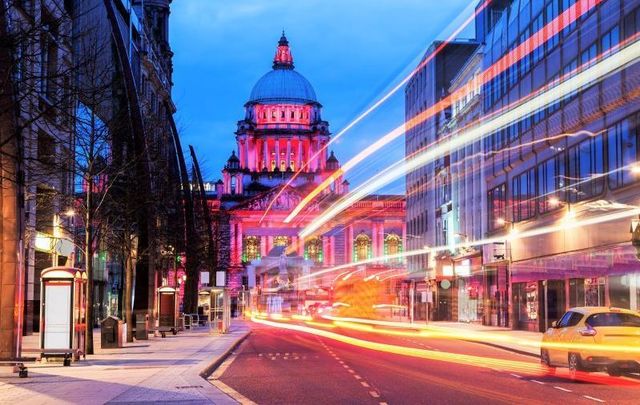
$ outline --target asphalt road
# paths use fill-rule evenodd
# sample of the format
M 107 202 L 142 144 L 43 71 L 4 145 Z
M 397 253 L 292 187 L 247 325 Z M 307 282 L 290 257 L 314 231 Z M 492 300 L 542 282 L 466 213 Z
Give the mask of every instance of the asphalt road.
M 521 404 L 550 403 L 578 404 L 583 403 L 638 403 L 640 396 L 640 382 L 629 378 L 612 378 L 596 372 L 588 382 L 574 382 L 562 377 L 562 369 L 556 376 L 518 373 L 508 367 L 482 367 L 459 363 L 456 354 L 513 361 L 526 367 L 538 365 L 539 359 L 480 344 L 456 340 L 381 335 L 372 333 L 335 329 L 331 331 L 367 340 L 443 353 L 449 358 L 445 361 L 418 358 L 367 349 L 302 332 L 285 330 L 254 323 L 252 333 L 217 373 L 217 379 L 245 397 L 259 404 L 447 404 L 469 403 L 478 404 L 515 403 Z

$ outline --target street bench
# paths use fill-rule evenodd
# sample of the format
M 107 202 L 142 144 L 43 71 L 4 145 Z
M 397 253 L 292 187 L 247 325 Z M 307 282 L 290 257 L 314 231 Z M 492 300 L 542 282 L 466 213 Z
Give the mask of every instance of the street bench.
M 28 370 L 27 368 L 22 361 L 0 361 L 0 365 L 14 366 L 13 367 L 13 373 L 18 373 L 19 378 L 27 378 L 28 376 Z

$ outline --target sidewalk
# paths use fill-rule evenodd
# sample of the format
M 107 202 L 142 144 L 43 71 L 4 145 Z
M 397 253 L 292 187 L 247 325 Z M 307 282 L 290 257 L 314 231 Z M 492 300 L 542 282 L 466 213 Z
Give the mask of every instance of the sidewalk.
M 29 378 L 21 379 L 7 367 L 0 367 L 0 403 L 34 403 L 45 404 L 66 403 L 101 404 L 105 403 L 168 402 L 203 404 L 228 404 L 236 402 L 204 379 L 201 375 L 208 372 L 216 365 L 243 339 L 251 332 L 249 326 L 243 321 L 233 320 L 229 334 L 221 335 L 210 334 L 208 330 L 183 331 L 176 336 L 168 334 L 166 338 L 152 337 L 148 340 L 130 343 L 119 349 L 96 349 L 96 354 L 78 362 L 73 362 L 71 367 L 63 367 L 61 363 L 38 363 L 29 365 Z M 99 333 L 95 343 L 99 347 L 100 338 Z
M 508 328 L 489 326 L 471 323 L 449 322 L 436 321 L 429 323 L 429 327 L 434 329 L 456 333 L 462 333 L 461 339 L 472 341 L 479 343 L 501 348 L 523 354 L 539 357 L 540 351 L 540 345 L 543 333 L 514 330 Z

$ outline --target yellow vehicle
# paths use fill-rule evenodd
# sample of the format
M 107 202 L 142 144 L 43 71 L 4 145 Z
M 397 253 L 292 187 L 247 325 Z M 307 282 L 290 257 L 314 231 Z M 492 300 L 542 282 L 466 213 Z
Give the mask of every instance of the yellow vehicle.
M 575 377 L 577 371 L 606 371 L 613 376 L 618 376 L 626 372 L 640 372 L 640 314 L 630 310 L 618 308 L 598 307 L 578 307 L 569 310 L 543 334 L 540 361 L 547 367 L 569 367 L 571 377 Z

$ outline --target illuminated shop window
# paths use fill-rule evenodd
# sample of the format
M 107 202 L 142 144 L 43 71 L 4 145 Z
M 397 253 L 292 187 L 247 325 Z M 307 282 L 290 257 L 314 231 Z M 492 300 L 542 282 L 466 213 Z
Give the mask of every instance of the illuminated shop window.
M 321 238 L 317 237 L 309 240 L 305 242 L 304 258 L 308 260 L 312 260 L 315 262 L 319 263 L 323 262 L 323 257 L 322 242 Z
M 244 244 L 243 255 L 242 260 L 246 263 L 259 258 L 260 246 L 260 241 L 258 237 L 254 236 L 248 236 L 244 238 Z
M 276 236 L 274 239 L 274 246 L 280 246 L 287 247 L 289 244 L 289 238 L 286 236 Z
M 354 244 L 354 261 L 360 261 L 368 259 L 372 257 L 371 243 L 371 239 L 364 232 L 360 232 L 355 239 Z

